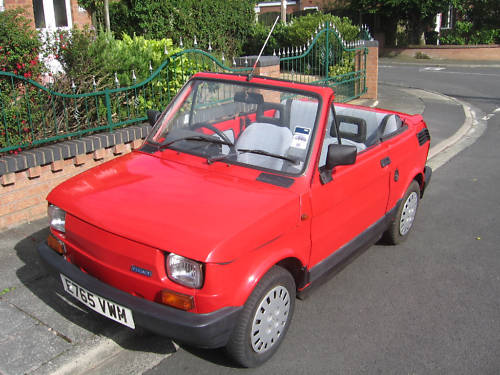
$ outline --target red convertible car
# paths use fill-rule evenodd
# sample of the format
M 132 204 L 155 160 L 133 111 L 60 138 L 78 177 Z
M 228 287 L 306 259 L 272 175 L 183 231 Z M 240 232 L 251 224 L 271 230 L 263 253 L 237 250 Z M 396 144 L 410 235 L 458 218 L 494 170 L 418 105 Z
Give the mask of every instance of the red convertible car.
M 153 128 L 141 149 L 84 172 L 59 185 L 47 197 L 51 232 L 47 241 L 39 245 L 38 250 L 42 260 L 69 294 L 91 309 L 132 329 L 140 327 L 188 344 L 208 348 L 224 347 L 236 362 L 245 367 L 257 366 L 271 357 L 282 341 L 290 325 L 296 299 L 357 251 L 366 248 L 384 236 L 386 243 L 396 244 L 408 237 L 414 223 L 417 208 L 431 177 L 431 169 L 425 166 L 430 144 L 429 132 L 421 116 L 334 103 L 334 91 L 330 88 L 259 77 L 199 72 L 190 79 L 163 113 L 148 111 Z

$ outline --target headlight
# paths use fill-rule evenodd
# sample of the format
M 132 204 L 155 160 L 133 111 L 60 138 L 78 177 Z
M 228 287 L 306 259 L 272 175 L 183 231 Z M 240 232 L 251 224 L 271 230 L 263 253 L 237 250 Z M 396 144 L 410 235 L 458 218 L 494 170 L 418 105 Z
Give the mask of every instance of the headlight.
M 203 284 L 203 275 L 202 264 L 193 260 L 171 253 L 166 257 L 166 268 L 168 277 L 175 282 L 188 287 L 199 289 Z
M 66 212 L 61 209 L 55 205 L 49 204 L 48 209 L 48 214 L 50 222 L 50 226 L 55 229 L 61 232 L 65 232 L 65 226 Z

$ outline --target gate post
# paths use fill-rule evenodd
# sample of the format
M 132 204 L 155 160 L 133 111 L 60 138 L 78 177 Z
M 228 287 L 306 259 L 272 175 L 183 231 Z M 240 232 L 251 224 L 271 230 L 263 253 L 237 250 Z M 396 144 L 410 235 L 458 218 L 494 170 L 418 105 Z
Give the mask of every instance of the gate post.
M 364 46 L 368 49 L 368 53 L 366 57 L 365 67 L 366 69 L 366 93 L 360 97 L 362 98 L 371 99 L 377 99 L 378 95 L 378 41 L 364 41 Z
M 255 75 L 270 77 L 275 78 L 280 78 L 280 62 L 279 57 L 275 56 L 261 56 L 253 73 Z M 247 67 L 251 68 L 255 63 L 257 56 L 248 56 L 246 57 L 240 57 L 235 59 L 238 68 Z M 244 64 L 246 60 L 247 64 Z

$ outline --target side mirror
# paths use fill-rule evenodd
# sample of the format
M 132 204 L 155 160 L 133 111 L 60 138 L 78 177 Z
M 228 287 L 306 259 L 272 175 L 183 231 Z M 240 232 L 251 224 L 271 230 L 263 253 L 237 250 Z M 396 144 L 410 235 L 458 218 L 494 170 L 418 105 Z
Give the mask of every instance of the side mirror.
M 154 110 L 150 109 L 148 110 L 147 111 L 147 115 L 148 121 L 151 126 L 154 126 L 161 114 L 161 112 Z
M 339 165 L 351 165 L 355 163 L 357 155 L 357 148 L 351 145 L 335 144 L 330 144 L 328 147 L 326 162 L 325 166 L 321 168 L 320 175 L 321 181 L 324 185 L 332 180 L 332 172 L 333 168 Z

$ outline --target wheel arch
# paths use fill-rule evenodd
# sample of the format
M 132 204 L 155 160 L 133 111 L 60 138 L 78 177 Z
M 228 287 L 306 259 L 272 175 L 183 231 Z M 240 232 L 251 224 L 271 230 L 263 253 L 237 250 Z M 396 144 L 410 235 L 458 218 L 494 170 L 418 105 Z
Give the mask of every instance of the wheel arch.
M 287 270 L 291 274 L 295 281 L 296 288 L 297 290 L 301 288 L 307 284 L 307 269 L 298 258 L 294 257 L 288 257 L 276 263 L 276 265 L 281 267 Z
M 231 305 L 238 306 L 243 305 L 247 300 L 255 288 L 266 273 L 275 266 L 279 266 L 291 274 L 297 288 L 305 283 L 307 276 L 307 271 L 304 266 L 304 262 L 300 260 L 299 256 L 294 249 L 285 246 L 275 250 L 267 248 L 257 252 L 251 252 L 244 257 L 230 264 L 216 266 L 226 268 L 227 266 L 228 277 L 237 275 L 231 287 L 227 286 L 224 288 L 224 292 L 228 297 L 228 301 Z
M 423 173 L 417 173 L 419 174 L 415 175 L 412 181 L 417 181 L 418 185 L 419 183 L 420 191 L 420 199 L 423 195 L 424 185 L 424 178 Z M 411 182 L 410 183 L 411 185 Z

